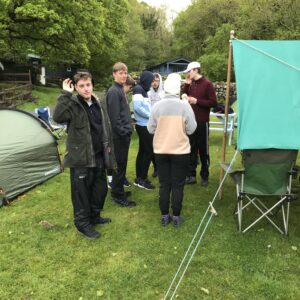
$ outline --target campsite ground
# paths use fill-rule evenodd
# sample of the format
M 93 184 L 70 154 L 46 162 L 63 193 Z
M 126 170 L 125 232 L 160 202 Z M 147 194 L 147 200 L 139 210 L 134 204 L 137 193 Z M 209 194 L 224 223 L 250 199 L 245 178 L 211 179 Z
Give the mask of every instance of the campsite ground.
M 158 188 L 153 191 L 144 191 L 134 187 L 129 188 L 138 204 L 135 208 L 121 208 L 112 203 L 109 195 L 102 215 L 113 218 L 112 224 L 96 227 L 103 234 L 100 239 L 93 241 L 85 239 L 77 234 L 72 223 L 72 211 L 70 199 L 69 174 L 68 170 L 16 199 L 11 205 L 0 210 L 0 299 L 162 299 L 203 216 L 218 187 L 219 175 L 219 166 L 222 139 L 221 133 L 215 132 L 211 135 L 211 174 L 209 188 L 201 188 L 199 184 L 186 187 L 183 207 L 184 224 L 178 229 L 174 229 L 172 225 L 162 228 L 159 221 L 160 216 L 158 208 Z M 260 223 L 251 231 L 243 235 L 237 232 L 233 211 L 235 207 L 235 187 L 229 178 L 225 183 L 223 199 L 215 201 L 215 207 L 218 213 L 218 217 L 213 217 L 185 276 L 177 292 L 177 299 L 300 299 L 299 277 L 300 273 L 300 229 L 299 224 L 300 200 L 293 202 L 290 219 L 290 233 L 288 237 L 282 236 L 272 227 L 264 222 Z M 54 107 L 58 89 L 38 88 L 35 92 L 41 99 L 36 105 Z M 134 167 L 138 141 L 135 134 L 131 144 L 127 175 L 130 180 L 134 180 Z M 227 161 L 233 156 L 234 146 L 227 150 Z M 27 104 L 23 108 L 33 111 L 34 106 Z M 60 147 L 63 152 L 64 146 L 61 140 Z M 153 183 L 158 187 L 156 178 Z

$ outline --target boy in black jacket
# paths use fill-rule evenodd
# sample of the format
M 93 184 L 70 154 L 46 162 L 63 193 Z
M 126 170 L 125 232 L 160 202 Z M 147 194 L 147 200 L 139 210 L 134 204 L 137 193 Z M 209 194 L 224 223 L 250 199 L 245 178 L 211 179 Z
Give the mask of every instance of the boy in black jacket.
M 132 131 L 131 116 L 129 104 L 126 95 L 124 91 L 123 86 L 127 78 L 127 67 L 124 63 L 118 62 L 113 67 L 113 72 L 114 82 L 107 92 L 107 107 L 113 133 L 113 142 L 115 151 L 115 155 L 117 163 L 117 171 L 113 173 L 111 195 L 114 202 L 123 207 L 131 207 L 137 204 L 133 201 L 128 199 L 127 194 L 125 193 L 123 184 L 125 179 L 130 141 Z
M 74 223 L 79 233 L 88 238 L 94 239 L 100 237 L 100 233 L 93 229 L 92 225 L 109 223 L 112 219 L 100 217 L 100 212 L 103 207 L 107 193 L 107 185 L 105 168 L 114 168 L 112 160 L 107 159 L 109 154 L 113 154 L 110 135 L 111 131 L 107 114 L 105 110 L 105 106 L 99 102 L 95 95 L 92 94 L 93 90 L 92 75 L 88 72 L 78 72 L 74 77 L 74 83 L 69 78 L 63 81 L 63 89 L 62 93 L 58 98 L 58 103 L 54 110 L 53 119 L 58 123 L 67 123 L 67 129 L 68 133 L 67 142 L 67 151 L 65 157 L 65 164 L 70 167 L 71 187 L 71 195 L 74 212 Z M 79 93 L 75 96 L 71 95 L 74 89 Z M 104 153 L 107 151 L 112 151 L 109 153 Z

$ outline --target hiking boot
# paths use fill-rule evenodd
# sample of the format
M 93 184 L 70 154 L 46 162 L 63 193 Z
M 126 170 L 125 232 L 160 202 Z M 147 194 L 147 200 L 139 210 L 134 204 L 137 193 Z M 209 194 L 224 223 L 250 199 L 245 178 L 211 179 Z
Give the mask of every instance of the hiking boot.
M 177 228 L 182 224 L 182 218 L 179 216 L 173 216 L 172 220 L 173 218 L 173 226 Z
M 81 228 L 77 228 L 78 233 L 89 239 L 96 239 L 100 237 L 101 235 L 101 234 L 93 229 L 92 228 L 91 226 L 86 226 L 88 227 Z
M 168 225 L 170 223 L 171 219 L 169 214 L 165 215 L 162 215 L 161 218 L 161 225 L 164 226 Z
M 206 187 L 208 186 L 208 179 L 206 178 L 202 178 L 201 181 L 201 186 Z
M 188 176 L 187 178 L 186 176 L 185 183 L 186 184 L 194 184 L 198 181 L 196 181 L 196 177 L 192 176 Z
M 131 185 L 131 184 L 125 176 L 125 178 L 123 184 L 124 187 L 130 187 Z
M 133 201 L 126 198 L 114 198 L 113 196 L 112 200 L 117 204 L 123 207 L 131 207 L 136 206 L 136 202 Z
M 103 218 L 100 216 L 98 217 L 97 217 L 91 221 L 92 226 L 93 225 L 102 224 L 106 224 L 111 222 L 112 221 L 111 218 Z

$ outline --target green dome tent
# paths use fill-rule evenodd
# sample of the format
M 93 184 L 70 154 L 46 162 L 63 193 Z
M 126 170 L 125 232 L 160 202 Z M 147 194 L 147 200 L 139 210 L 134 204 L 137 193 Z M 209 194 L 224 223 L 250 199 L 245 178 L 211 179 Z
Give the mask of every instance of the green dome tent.
M 43 121 L 27 112 L 21 110 L 4 108 L 0 110 L 0 186 L 4 191 L 7 200 L 11 199 L 37 185 L 60 173 L 62 169 L 56 140 L 48 126 Z

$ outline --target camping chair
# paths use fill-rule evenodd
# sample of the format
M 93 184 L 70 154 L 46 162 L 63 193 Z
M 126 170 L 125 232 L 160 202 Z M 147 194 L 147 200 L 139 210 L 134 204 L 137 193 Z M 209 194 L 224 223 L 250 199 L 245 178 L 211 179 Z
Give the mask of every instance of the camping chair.
M 51 112 L 49 107 L 45 107 L 36 108 L 35 111 L 35 112 L 38 116 L 41 119 L 48 124 L 52 131 L 55 132 L 59 136 L 57 137 L 61 137 L 61 135 L 66 129 L 66 125 L 62 124 L 54 124 L 51 116 Z
M 263 219 L 267 220 L 282 234 L 288 234 L 288 227 L 290 207 L 290 202 L 296 197 L 291 193 L 292 187 L 293 167 L 294 167 L 297 155 L 297 150 L 265 149 L 258 149 L 254 150 L 242 150 L 243 169 L 229 172 L 236 184 L 237 202 L 236 213 L 238 217 L 238 228 L 240 232 L 245 233 L 258 222 Z M 260 215 L 256 219 L 252 216 L 254 219 L 246 228 L 242 228 L 243 218 L 243 214 L 250 213 L 251 204 L 259 211 Z M 282 214 L 282 227 L 276 224 L 274 218 L 281 208 Z

